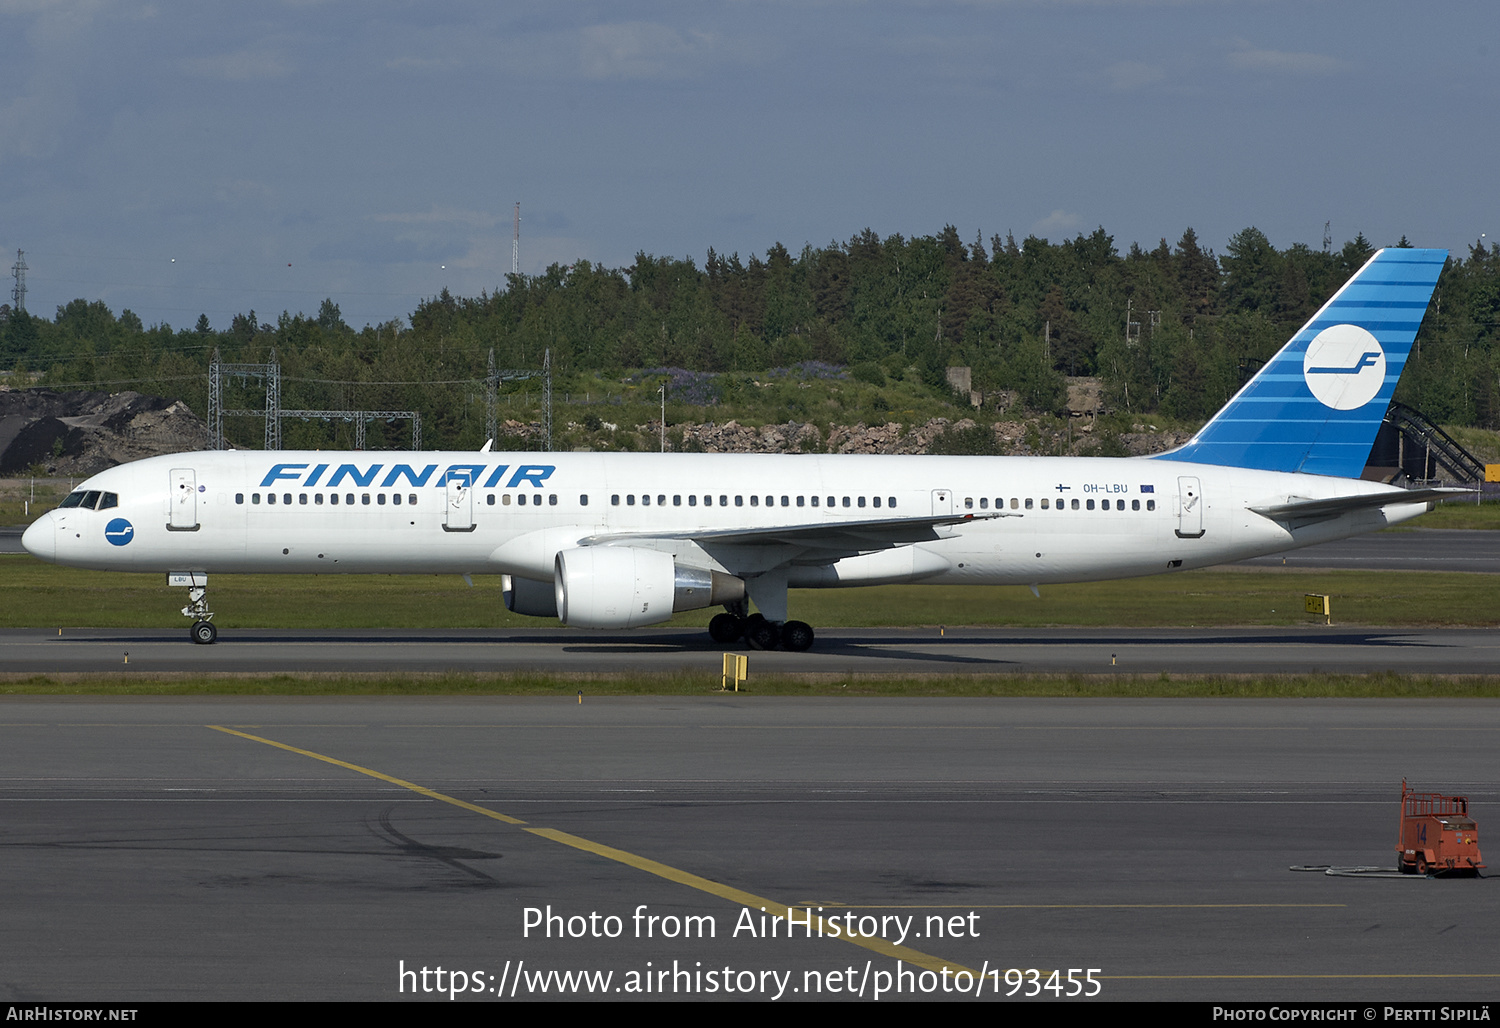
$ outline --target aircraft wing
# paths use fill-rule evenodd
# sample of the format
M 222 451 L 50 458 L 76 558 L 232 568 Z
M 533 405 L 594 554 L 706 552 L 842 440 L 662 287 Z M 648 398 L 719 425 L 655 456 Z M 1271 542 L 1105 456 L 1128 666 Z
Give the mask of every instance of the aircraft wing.
M 1272 520 L 1307 519 L 1331 517 L 1358 510 L 1416 503 L 1462 495 L 1472 495 L 1472 490 L 1454 487 L 1429 487 L 1409 490 L 1397 489 L 1386 492 L 1364 493 L 1321 499 L 1301 499 L 1291 498 L 1285 503 L 1249 507 L 1252 511 Z
M 745 546 L 778 546 L 832 553 L 865 553 L 939 539 L 938 529 L 971 522 L 1020 515 L 1007 512 L 989 512 L 814 523 L 785 526 L 768 526 L 744 529 L 696 529 L 599 534 L 580 540 L 582 545 L 600 545 L 644 539 L 686 539 L 697 543 Z

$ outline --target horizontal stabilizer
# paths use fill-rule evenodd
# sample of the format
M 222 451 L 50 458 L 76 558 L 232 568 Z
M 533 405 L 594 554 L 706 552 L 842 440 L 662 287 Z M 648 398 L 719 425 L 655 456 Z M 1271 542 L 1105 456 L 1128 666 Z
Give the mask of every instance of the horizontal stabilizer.
M 1294 499 L 1282 504 L 1250 507 L 1253 512 L 1277 521 L 1297 519 L 1332 517 L 1359 510 L 1427 502 L 1432 500 L 1450 498 L 1461 495 L 1473 495 L 1472 490 L 1453 487 L 1432 487 L 1409 490 L 1398 489 L 1385 492 L 1365 493 L 1322 499 Z

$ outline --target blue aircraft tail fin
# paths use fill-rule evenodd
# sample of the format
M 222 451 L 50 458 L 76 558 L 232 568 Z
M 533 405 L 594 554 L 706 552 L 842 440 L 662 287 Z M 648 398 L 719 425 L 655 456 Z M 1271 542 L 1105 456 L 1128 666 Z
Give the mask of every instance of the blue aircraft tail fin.
M 1445 250 L 1399 248 L 1379 250 L 1245 386 L 1187 444 L 1159 459 L 1247 468 L 1357 478 L 1363 470 L 1448 254 Z

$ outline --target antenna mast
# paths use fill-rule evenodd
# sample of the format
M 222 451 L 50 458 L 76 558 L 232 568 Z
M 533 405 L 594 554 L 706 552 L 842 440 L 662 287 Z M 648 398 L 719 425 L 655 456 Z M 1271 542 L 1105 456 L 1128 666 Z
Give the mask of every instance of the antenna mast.
M 519 275 L 520 204 L 516 202 L 514 208 L 514 224 L 512 258 L 512 275 Z
M 12 291 L 13 307 L 14 311 L 25 311 L 25 296 L 26 292 L 25 273 L 29 268 L 24 260 L 24 252 L 18 248 L 16 261 L 12 269 L 15 285 Z

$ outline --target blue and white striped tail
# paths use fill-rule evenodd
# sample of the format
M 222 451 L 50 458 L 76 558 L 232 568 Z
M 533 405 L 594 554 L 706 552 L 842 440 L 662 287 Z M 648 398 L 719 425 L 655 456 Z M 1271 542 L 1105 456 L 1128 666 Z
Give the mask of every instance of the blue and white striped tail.
M 1190 442 L 1158 459 L 1265 470 L 1355 478 L 1361 474 L 1447 257 L 1447 250 L 1385 249 L 1377 252 Z

